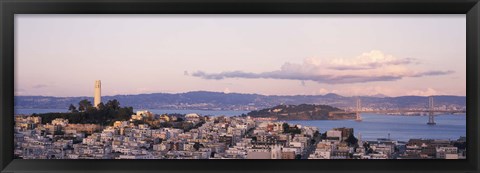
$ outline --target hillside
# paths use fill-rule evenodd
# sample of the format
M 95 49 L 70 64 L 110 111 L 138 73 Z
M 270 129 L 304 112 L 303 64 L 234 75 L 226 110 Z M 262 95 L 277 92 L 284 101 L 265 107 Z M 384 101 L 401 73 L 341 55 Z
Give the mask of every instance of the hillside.
M 270 108 L 250 112 L 246 115 L 256 118 L 275 118 L 279 120 L 316 120 L 339 119 L 353 119 L 355 118 L 354 114 L 346 115 L 337 115 L 333 117 L 329 117 L 329 112 L 336 111 L 341 111 L 341 109 L 326 105 L 299 104 L 301 105 L 280 105 Z
M 175 94 L 161 93 L 130 95 L 102 96 L 102 100 L 105 101 L 116 99 L 124 106 L 131 106 L 135 109 L 189 109 L 212 110 L 251 110 L 268 108 L 283 104 L 286 105 L 312 104 L 321 105 L 327 105 L 342 108 L 354 107 L 355 103 L 356 97 L 345 97 L 337 94 L 315 95 L 276 96 L 253 94 L 226 93 L 216 92 L 197 91 L 195 92 L 179 93 Z M 425 108 L 428 104 L 428 97 L 418 96 L 386 97 L 366 96 L 360 97 L 363 107 L 370 107 L 386 109 L 393 108 L 393 109 L 412 108 Z M 36 96 L 15 96 L 15 108 L 67 109 L 70 104 L 75 104 L 83 99 L 87 99 L 93 102 L 93 97 L 58 97 Z M 454 106 L 458 108 L 464 108 L 466 104 L 466 97 L 462 96 L 435 96 L 434 99 L 435 106 Z

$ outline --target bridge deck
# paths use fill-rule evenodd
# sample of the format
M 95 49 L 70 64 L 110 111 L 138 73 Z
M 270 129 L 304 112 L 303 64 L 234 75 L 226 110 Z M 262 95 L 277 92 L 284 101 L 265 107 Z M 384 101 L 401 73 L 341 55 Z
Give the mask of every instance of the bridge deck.
M 464 113 L 467 111 L 459 111 L 441 110 L 373 110 L 369 111 L 334 111 L 329 113 L 332 114 L 349 113 L 386 113 L 399 113 L 414 112 L 418 112 L 427 113 L 431 112 L 436 113 Z

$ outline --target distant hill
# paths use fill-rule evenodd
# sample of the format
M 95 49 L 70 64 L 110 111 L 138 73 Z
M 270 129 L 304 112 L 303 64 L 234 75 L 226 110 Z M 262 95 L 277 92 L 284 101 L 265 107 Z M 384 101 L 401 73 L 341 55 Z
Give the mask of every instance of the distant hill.
M 334 107 L 325 105 L 302 104 L 298 105 L 280 105 L 270 108 L 250 112 L 246 115 L 256 118 L 274 118 L 278 120 L 315 120 L 338 119 L 355 119 L 355 114 L 343 115 L 338 115 L 329 117 L 329 112 L 336 111 L 341 111 L 341 109 Z
M 296 105 L 305 104 L 328 105 L 340 108 L 347 108 L 355 106 L 356 97 L 347 97 L 336 94 L 316 95 L 275 96 L 270 96 L 255 94 L 223 93 L 219 92 L 196 91 L 194 92 L 181 93 L 175 94 L 161 93 L 130 95 L 103 96 L 102 99 L 105 102 L 109 100 L 116 99 L 124 106 L 131 106 L 135 109 L 189 109 L 212 110 L 255 110 L 273 107 L 277 105 Z M 15 96 L 15 108 L 33 108 L 56 109 L 67 109 L 70 104 L 76 105 L 81 99 L 87 99 L 93 102 L 93 97 L 58 97 L 36 96 Z M 428 97 L 416 96 L 388 97 L 381 97 L 377 96 L 364 96 L 360 97 L 363 107 L 386 108 L 384 109 L 395 108 L 425 108 L 428 104 Z M 451 107 L 464 108 L 466 104 L 466 97 L 462 96 L 434 96 L 434 102 L 436 107 L 444 106 Z

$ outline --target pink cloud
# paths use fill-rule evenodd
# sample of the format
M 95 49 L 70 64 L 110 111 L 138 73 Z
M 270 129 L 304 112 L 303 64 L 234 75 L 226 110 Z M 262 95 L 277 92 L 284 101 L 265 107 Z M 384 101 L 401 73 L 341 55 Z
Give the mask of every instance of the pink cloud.
M 279 70 L 256 73 L 240 71 L 228 71 L 217 73 L 207 73 L 203 71 L 198 71 L 191 74 L 193 76 L 213 80 L 221 80 L 227 78 L 235 78 L 256 79 L 260 78 L 269 79 L 284 79 L 289 80 L 312 81 L 320 83 L 333 84 L 365 83 L 369 82 L 388 81 L 394 81 L 409 77 L 419 77 L 445 75 L 454 73 L 454 71 L 442 71 L 438 70 L 424 71 L 415 71 L 407 65 L 414 64 L 415 60 L 411 58 L 400 59 L 377 50 L 368 52 L 364 53 L 357 57 L 349 59 L 333 59 L 330 61 L 323 61 L 312 58 L 305 59 L 302 63 L 293 63 L 287 62 L 282 65 Z

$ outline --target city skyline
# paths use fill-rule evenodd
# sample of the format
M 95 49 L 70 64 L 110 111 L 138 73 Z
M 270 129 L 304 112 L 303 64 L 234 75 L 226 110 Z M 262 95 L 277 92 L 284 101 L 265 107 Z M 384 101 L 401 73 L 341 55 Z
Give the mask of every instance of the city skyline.
M 417 95 L 421 96 L 436 95 L 466 95 L 465 15 L 388 15 L 384 16 L 362 15 L 356 17 L 345 15 L 293 15 L 289 16 L 249 15 L 234 15 L 222 17 L 211 15 L 188 16 L 184 15 L 21 15 L 16 16 L 15 95 L 38 95 L 64 97 L 92 95 L 91 82 L 98 79 L 104 82 L 102 95 L 117 95 L 151 93 L 182 93 L 192 91 L 210 91 L 232 93 L 252 93 L 266 95 L 321 95 L 332 93 L 347 96 L 380 94 L 390 96 Z

